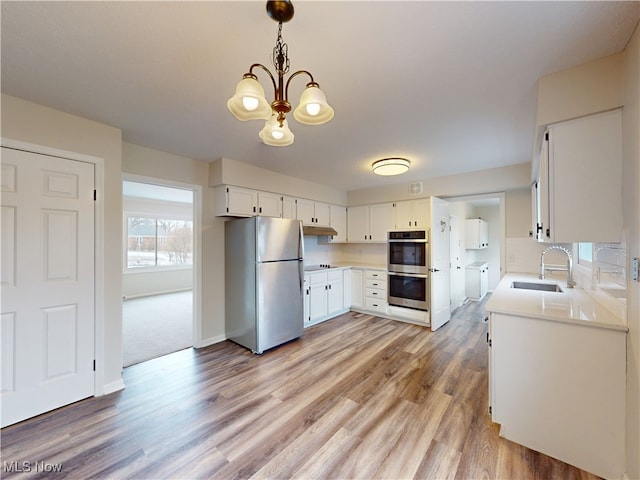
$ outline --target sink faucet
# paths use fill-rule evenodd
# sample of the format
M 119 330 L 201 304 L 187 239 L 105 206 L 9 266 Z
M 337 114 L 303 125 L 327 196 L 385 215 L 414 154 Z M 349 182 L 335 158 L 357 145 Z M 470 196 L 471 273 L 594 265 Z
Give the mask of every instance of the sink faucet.
M 567 271 L 567 288 L 573 288 L 576 284 L 573 278 L 573 268 L 572 255 L 568 249 L 559 245 L 553 245 L 546 248 L 541 254 L 540 271 L 539 278 L 544 280 L 546 271 Z M 545 254 L 552 250 L 558 250 L 564 252 L 567 257 L 567 265 L 545 265 L 544 260 Z

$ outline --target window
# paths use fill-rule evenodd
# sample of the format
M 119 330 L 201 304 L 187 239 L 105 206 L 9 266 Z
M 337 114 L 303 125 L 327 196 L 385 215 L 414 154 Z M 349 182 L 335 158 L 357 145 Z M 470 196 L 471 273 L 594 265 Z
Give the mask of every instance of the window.
M 170 267 L 192 267 L 193 226 L 193 222 L 189 220 L 135 216 L 127 216 L 127 269 Z
M 592 263 L 593 249 L 593 243 L 578 243 L 578 263 L 587 267 L 590 267 Z

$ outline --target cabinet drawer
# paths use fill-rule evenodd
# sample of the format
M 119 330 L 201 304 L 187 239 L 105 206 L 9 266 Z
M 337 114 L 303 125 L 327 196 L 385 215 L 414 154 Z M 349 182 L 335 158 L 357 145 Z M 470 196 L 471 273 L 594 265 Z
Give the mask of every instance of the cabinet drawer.
M 368 288 L 372 288 L 381 289 L 386 291 L 387 287 L 387 283 L 386 278 L 384 279 L 371 279 L 367 278 L 366 280 L 365 278 L 365 287 Z
M 373 288 L 365 288 L 365 296 L 371 298 L 378 298 L 382 300 L 386 301 L 387 292 L 384 290 Z
M 309 279 L 309 285 L 326 284 L 327 282 L 327 273 L 328 272 L 324 271 L 323 272 L 319 272 L 315 273 L 307 274 Z
M 365 270 L 365 279 L 382 280 L 386 280 L 387 275 L 385 271 L 377 270 Z
M 343 279 L 343 270 L 340 269 L 336 270 L 330 269 L 332 270 L 328 270 L 327 275 L 328 280 L 329 282 L 342 281 Z
M 381 299 L 371 298 L 365 297 L 365 309 L 373 311 L 386 312 L 387 303 L 385 299 Z

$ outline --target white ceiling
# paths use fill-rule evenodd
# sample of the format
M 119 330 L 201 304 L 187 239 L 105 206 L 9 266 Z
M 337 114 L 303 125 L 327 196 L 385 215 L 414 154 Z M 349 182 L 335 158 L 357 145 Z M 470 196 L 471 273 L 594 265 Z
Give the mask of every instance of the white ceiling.
M 252 63 L 262 63 L 271 68 L 271 54 L 278 27 L 265 13 L 265 2 L 235 1 L 183 2 L 27 2 L 1 1 L 2 92 L 121 128 L 126 141 L 204 161 L 226 157 L 346 190 L 377 186 L 528 162 L 531 156 L 535 115 L 536 81 L 541 76 L 622 51 L 640 17 L 640 2 L 559 2 L 295 1 L 295 17 L 283 26 L 283 39 L 288 44 L 292 71 L 308 69 L 325 92 L 336 113 L 333 121 L 321 126 L 303 126 L 289 116 L 296 143 L 287 147 L 268 147 L 258 137 L 262 121 L 238 122 L 225 107 L 237 84 Z M 398 177 L 376 177 L 369 171 L 372 161 L 387 156 L 406 156 L 413 162 L 410 172 Z M 291 82 L 290 97 L 295 104 L 306 81 L 304 75 Z M 273 89 L 264 72 L 257 71 L 269 98 Z

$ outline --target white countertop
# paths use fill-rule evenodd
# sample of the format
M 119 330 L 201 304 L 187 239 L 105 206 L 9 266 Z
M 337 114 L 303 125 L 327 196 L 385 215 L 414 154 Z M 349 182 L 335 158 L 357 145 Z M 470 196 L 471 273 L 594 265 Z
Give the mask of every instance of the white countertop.
M 556 277 L 551 279 L 539 280 L 537 276 L 532 274 L 506 274 L 497 287 L 485 306 L 487 311 L 496 313 L 509 314 L 538 318 L 595 327 L 629 331 L 624 319 L 618 316 L 596 301 L 586 292 L 580 288 L 566 288 L 566 279 Z M 545 283 L 556 283 L 562 288 L 563 292 L 550 292 L 510 288 L 513 281 Z

